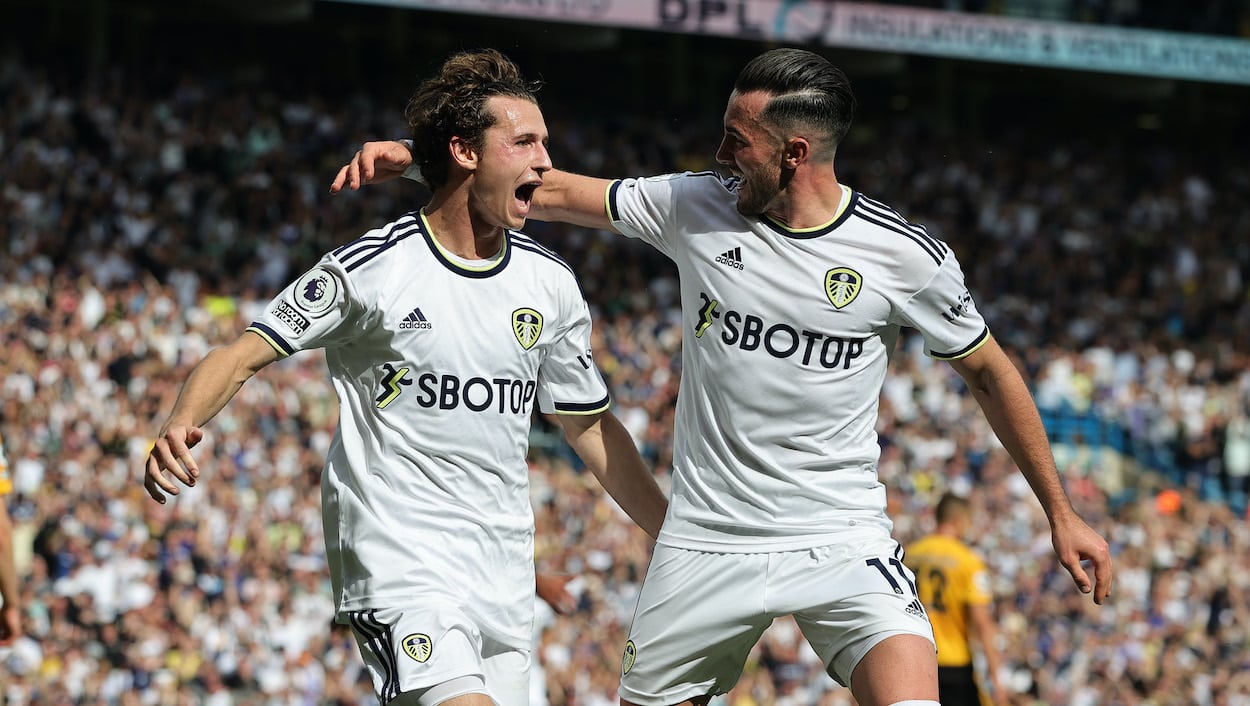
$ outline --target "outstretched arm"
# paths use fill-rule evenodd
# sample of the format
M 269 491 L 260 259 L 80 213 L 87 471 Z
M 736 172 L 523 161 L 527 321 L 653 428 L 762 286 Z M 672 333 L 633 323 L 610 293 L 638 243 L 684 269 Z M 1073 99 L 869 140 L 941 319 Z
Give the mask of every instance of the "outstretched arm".
M 1017 369 L 993 338 L 972 354 L 951 363 L 968 385 L 998 437 L 1024 475 L 1041 504 L 1051 525 L 1052 541 L 1060 561 L 1070 573 L 1081 592 L 1089 593 L 1092 589 L 1095 603 L 1102 604 L 1111 589 L 1112 565 L 1107 542 L 1077 515 L 1061 483 L 1036 405 Z M 1085 560 L 1092 561 L 1094 569 L 1094 585 L 1080 564 Z
M 616 232 L 607 215 L 606 194 L 613 180 L 588 177 L 558 170 L 550 170 L 543 175 L 543 184 L 535 191 L 531 214 L 534 219 L 544 221 L 556 221 Z M 338 194 L 342 189 L 359 190 L 363 185 L 382 183 L 404 175 L 412 165 L 412 154 L 404 143 L 397 141 L 372 141 L 364 144 L 352 159 L 340 169 L 330 187 L 330 194 Z M 408 173 L 409 177 L 418 177 L 416 173 Z
M 167 500 L 162 492 L 179 495 L 178 487 L 167 477 L 166 473 L 189 487 L 195 484 L 199 469 L 190 451 L 203 437 L 202 425 L 222 409 L 246 381 L 262 368 L 279 358 L 279 354 L 259 335 L 247 331 L 230 344 L 210 351 L 193 370 L 181 389 L 173 410 L 161 429 L 145 463 L 145 488 L 151 497 L 162 504 Z
M 653 538 L 658 536 L 668 503 L 653 476 L 646 467 L 629 433 L 610 411 L 590 416 L 562 415 L 558 417 L 570 445 L 609 493 L 633 520 Z

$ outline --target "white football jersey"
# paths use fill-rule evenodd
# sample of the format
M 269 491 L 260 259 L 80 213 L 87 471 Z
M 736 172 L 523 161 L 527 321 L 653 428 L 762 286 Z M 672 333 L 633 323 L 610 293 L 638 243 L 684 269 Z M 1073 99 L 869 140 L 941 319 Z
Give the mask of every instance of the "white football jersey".
M 609 408 L 608 390 L 590 354 L 591 317 L 572 270 L 562 259 L 520 232 L 509 232 L 497 259 L 469 265 L 443 250 L 433 238 L 422 213 L 411 213 L 333 251 L 281 293 L 249 327 L 283 354 L 323 347 L 340 404 L 339 428 L 328 454 L 322 485 L 325 540 L 339 616 L 349 611 L 449 601 L 476 615 L 484 634 L 517 647 L 530 645 L 533 615 L 533 522 L 526 455 L 532 412 L 593 415 Z
M 736 210 L 738 179 L 705 172 L 616 181 L 608 189 L 606 206 L 614 226 L 624 234 L 645 240 L 678 265 L 683 313 L 682 375 L 676 414 L 674 476 L 670 510 L 659 541 L 677 546 L 714 551 L 782 551 L 830 544 L 854 528 L 888 532 L 893 528 L 885 512 L 886 493 L 875 472 L 880 450 L 875 429 L 879 397 L 890 356 L 901 327 L 913 327 L 923 335 L 930 356 L 953 360 L 975 351 L 990 336 L 949 247 L 882 204 L 845 187 L 842 204 L 829 224 L 796 231 L 766 217 L 745 217 Z

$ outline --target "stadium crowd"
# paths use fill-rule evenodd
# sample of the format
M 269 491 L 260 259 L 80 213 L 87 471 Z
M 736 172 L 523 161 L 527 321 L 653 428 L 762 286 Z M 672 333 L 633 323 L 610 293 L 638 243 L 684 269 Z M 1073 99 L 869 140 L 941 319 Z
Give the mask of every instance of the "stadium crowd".
M 403 182 L 330 198 L 326 188 L 334 171 L 364 139 L 402 134 L 396 111 L 357 95 L 346 107 L 315 91 L 180 76 L 157 85 L 122 70 L 71 79 L 9 57 L 0 64 L 0 336 L 0 422 L 12 471 L 26 637 L 0 653 L 0 702 L 12 705 L 350 705 L 375 703 L 349 631 L 332 624 L 316 485 L 338 412 L 320 357 L 305 354 L 267 368 L 212 422 L 199 457 L 207 480 L 164 507 L 147 499 L 140 486 L 141 461 L 190 364 L 243 329 L 269 297 L 326 251 L 419 202 L 418 187 Z M 883 195 L 956 249 L 991 328 L 1018 359 L 1042 407 L 1060 418 L 1087 415 L 1117 425 L 1136 442 L 1130 452 L 1113 453 L 1077 432 L 1056 437 L 1056 454 L 1080 513 L 1111 540 L 1118 576 L 1109 605 L 1098 608 L 1078 594 L 1052 554 L 1044 515 L 951 369 L 924 356 L 918 339 L 904 338 L 882 399 L 881 471 L 902 543 L 932 527 L 931 504 L 947 488 L 970 495 L 981 519 L 976 543 L 995 575 L 996 611 L 1015 704 L 1247 706 L 1250 701 L 1250 535 L 1244 503 L 1250 460 L 1250 170 L 1245 145 L 1205 154 L 1100 135 L 1057 142 L 1005 130 L 975 143 L 933 136 L 920 121 L 857 125 L 840 156 L 842 180 L 870 195 Z M 533 439 L 532 488 L 540 568 L 570 575 L 578 609 L 562 615 L 537 604 L 535 705 L 614 705 L 621 650 L 651 546 L 539 418 Z M 622 418 L 662 480 L 668 477 L 682 333 L 674 271 L 646 247 L 605 233 L 532 222 L 528 230 L 576 266 L 596 317 L 596 352 Z M 557 166 L 613 177 L 709 166 L 719 118 L 673 122 L 581 119 L 545 98 Z M 764 635 L 737 689 L 715 702 L 727 706 L 851 705 L 850 694 L 827 677 L 792 622 L 779 622 Z M 1139 462 L 1141 448 L 1169 461 L 1159 474 Z

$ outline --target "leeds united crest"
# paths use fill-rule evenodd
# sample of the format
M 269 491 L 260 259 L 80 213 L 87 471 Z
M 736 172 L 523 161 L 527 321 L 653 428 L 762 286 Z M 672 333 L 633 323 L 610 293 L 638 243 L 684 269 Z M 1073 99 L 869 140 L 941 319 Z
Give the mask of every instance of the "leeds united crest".
M 862 284 L 862 278 L 860 274 L 850 268 L 841 267 L 828 270 L 825 276 L 825 291 L 833 306 L 838 309 L 844 308 L 854 300 L 860 291 Z
M 432 641 L 427 635 L 419 633 L 409 635 L 402 640 L 401 644 L 405 653 L 414 660 L 420 663 L 426 663 L 432 654 Z
M 543 326 L 543 316 L 535 310 L 530 308 L 520 308 L 512 313 L 512 328 L 517 340 L 526 351 L 530 349 L 538 342 Z

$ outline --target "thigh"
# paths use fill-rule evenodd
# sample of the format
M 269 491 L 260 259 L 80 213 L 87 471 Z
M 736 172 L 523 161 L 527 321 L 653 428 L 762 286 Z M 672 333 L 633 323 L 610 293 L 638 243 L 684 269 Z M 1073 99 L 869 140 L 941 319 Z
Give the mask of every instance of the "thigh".
M 851 677 L 851 692 L 860 706 L 883 706 L 916 700 L 938 702 L 939 694 L 936 657 L 932 642 L 913 634 L 894 634 L 876 643 L 855 667 Z
M 652 559 L 638 599 L 638 604 L 623 658 L 620 697 L 639 706 L 664 706 L 707 695 L 727 692 L 737 682 L 750 651 L 772 619 L 763 609 L 762 596 L 768 558 L 766 554 L 723 554 L 686 550 L 658 545 Z
M 892 635 L 909 635 L 922 639 L 927 645 L 928 659 L 936 663 L 936 648 L 928 618 L 916 594 L 914 576 L 901 562 L 901 548 L 889 536 L 881 536 L 800 552 L 787 553 L 785 593 L 770 588 L 770 595 L 784 595 L 787 601 L 787 612 L 791 612 L 808 641 L 825 664 L 831 677 L 844 686 L 851 686 L 851 676 L 862 659 L 879 643 Z

